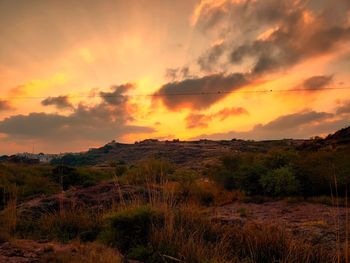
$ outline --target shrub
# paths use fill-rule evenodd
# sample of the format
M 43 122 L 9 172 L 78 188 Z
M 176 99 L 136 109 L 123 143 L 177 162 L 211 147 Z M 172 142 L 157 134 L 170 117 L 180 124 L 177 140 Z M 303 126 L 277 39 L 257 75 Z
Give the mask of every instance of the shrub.
M 224 189 L 229 190 L 237 189 L 238 188 L 237 181 L 235 175 L 240 163 L 240 159 L 239 156 L 235 155 L 236 156 L 230 156 L 229 155 L 222 157 L 220 160 L 220 165 L 215 166 L 211 167 L 210 176 L 211 179 L 223 187 Z
M 280 168 L 277 168 L 266 174 L 261 177 L 260 182 L 263 188 L 263 190 L 266 194 L 274 196 L 283 196 L 297 194 L 299 191 L 299 183 L 290 167 L 284 167 Z
M 134 249 L 141 246 L 145 247 L 148 243 L 152 224 L 161 222 L 161 218 L 160 214 L 153 209 L 148 206 L 143 206 L 139 207 L 133 208 L 128 208 L 124 210 L 117 212 L 106 217 L 106 221 L 104 229 L 101 235 L 101 239 L 107 244 L 117 248 L 123 253 L 127 254 Z
M 198 176 L 194 171 L 186 169 L 177 169 L 174 173 L 169 176 L 169 180 L 177 183 L 178 185 L 178 189 L 179 193 L 182 197 L 186 199 L 189 197 L 191 192 L 193 188 L 196 183 L 196 178 L 197 180 Z
M 267 169 L 263 166 L 259 164 L 255 164 L 253 163 L 249 165 L 245 164 L 241 166 L 237 172 L 237 174 L 238 188 L 243 191 L 247 194 L 250 195 L 254 195 L 261 194 L 262 190 L 261 184 L 259 183 L 260 177 L 267 173 Z
M 143 260 L 154 258 L 154 252 L 153 248 L 149 245 L 137 245 L 137 246 L 130 248 L 129 252 L 128 253 L 128 258 L 130 258 L 134 260 L 140 260 L 145 261 Z M 153 260 L 149 262 L 154 262 L 154 260 Z
M 63 189 L 65 190 L 69 188 L 71 186 L 79 185 L 86 186 L 90 186 L 96 183 L 96 177 L 92 174 L 83 169 L 77 170 L 79 169 L 67 166 L 65 166 L 61 165 L 56 167 L 52 170 L 52 174 L 51 176 L 52 180 L 59 184 L 62 184 Z
M 346 187 L 350 182 L 350 165 L 349 158 L 350 152 L 347 148 L 333 151 L 303 152 L 298 159 L 295 160 L 296 175 L 300 182 L 301 182 L 303 194 L 306 196 L 331 195 L 331 191 L 335 192 L 335 187 L 340 196 L 345 196 Z
M 230 156 L 226 156 L 221 159 L 221 164 L 218 166 L 212 168 L 211 175 L 211 179 L 220 185 L 227 190 L 234 190 L 234 189 L 243 191 L 248 194 L 253 195 L 261 193 L 261 186 L 259 183 L 260 177 L 268 171 L 263 165 L 261 155 L 257 154 L 239 154 L 241 155 Z

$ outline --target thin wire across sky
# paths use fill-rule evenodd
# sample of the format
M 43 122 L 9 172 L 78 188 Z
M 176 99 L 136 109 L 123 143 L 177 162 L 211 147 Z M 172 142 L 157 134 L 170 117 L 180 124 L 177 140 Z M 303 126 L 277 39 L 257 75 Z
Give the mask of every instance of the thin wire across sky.
M 305 89 L 307 88 L 283 89 L 274 89 L 252 90 L 240 90 L 228 91 L 220 90 L 209 92 L 191 92 L 185 93 L 187 92 L 175 93 L 163 93 L 141 94 L 115 94 L 103 95 L 99 94 L 89 95 L 76 95 L 70 94 L 64 95 L 70 98 L 101 98 L 128 97 L 160 97 L 183 96 L 203 96 L 210 95 L 233 94 L 238 93 L 242 94 L 257 93 L 264 94 L 276 92 L 300 92 L 307 91 L 311 92 L 314 91 L 337 90 L 350 90 L 350 87 L 335 87 L 331 88 L 311 88 Z M 4 100 L 13 99 L 45 99 L 49 96 L 9 96 L 11 97 L 6 97 L 0 98 Z M 51 96 L 49 97 L 58 97 L 63 95 Z

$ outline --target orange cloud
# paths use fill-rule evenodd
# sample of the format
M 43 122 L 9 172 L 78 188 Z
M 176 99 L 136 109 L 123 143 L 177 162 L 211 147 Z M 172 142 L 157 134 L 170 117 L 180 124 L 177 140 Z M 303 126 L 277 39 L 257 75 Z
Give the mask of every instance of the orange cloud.
M 231 108 L 225 108 L 215 113 L 207 115 L 203 114 L 196 113 L 194 114 L 189 114 L 186 118 L 186 127 L 190 129 L 197 128 L 206 128 L 208 127 L 210 122 L 215 119 L 219 119 L 221 122 L 231 116 L 247 115 L 248 111 L 245 109 L 241 107 L 235 108 L 237 107 L 233 107 Z

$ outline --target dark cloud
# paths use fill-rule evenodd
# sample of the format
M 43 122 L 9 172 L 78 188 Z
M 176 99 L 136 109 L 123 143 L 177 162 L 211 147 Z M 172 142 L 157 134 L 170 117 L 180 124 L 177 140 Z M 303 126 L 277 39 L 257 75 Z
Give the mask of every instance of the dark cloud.
M 71 102 L 69 101 L 69 97 L 67 96 L 59 96 L 57 97 L 49 97 L 42 101 L 41 104 L 45 106 L 55 106 L 59 109 L 73 108 L 73 106 Z
M 102 97 L 105 102 L 111 105 L 119 105 L 124 103 L 127 101 L 127 97 L 124 94 L 128 91 L 134 88 L 134 85 L 130 83 L 125 84 L 116 86 L 112 86 L 112 91 L 110 92 L 100 92 L 100 96 Z
M 164 85 L 155 93 L 155 100 L 161 100 L 168 109 L 173 110 L 184 107 L 196 109 L 203 109 L 218 101 L 226 96 L 225 92 L 230 92 L 238 89 L 249 83 L 249 81 L 245 75 L 238 73 L 228 75 L 216 74 L 207 76 L 200 78 L 192 78 L 181 81 L 171 82 Z M 202 93 L 214 93 L 212 94 L 207 94 L 199 95 Z
M 294 129 L 297 127 L 317 121 L 322 121 L 333 116 L 333 114 L 324 112 L 307 111 L 309 112 L 303 112 L 286 115 L 279 117 L 276 119 L 264 125 L 259 125 L 254 128 L 256 129 L 270 131 L 282 131 L 282 132 L 287 130 Z
M 213 65 L 216 65 L 223 53 L 225 49 L 224 45 L 222 44 L 217 44 L 213 46 L 209 49 L 208 51 L 201 56 L 199 58 L 197 62 L 199 65 L 201 70 L 204 71 L 211 72 L 213 69 Z
M 171 81 L 174 81 L 180 79 L 189 78 L 190 76 L 190 71 L 189 67 L 185 66 L 181 68 L 167 68 L 165 72 L 165 78 Z
M 84 116 L 83 114 L 88 112 L 89 110 L 84 109 L 82 115 L 78 112 L 68 116 L 64 116 L 57 114 L 35 113 L 31 113 L 28 115 L 18 115 L 7 118 L 0 122 L 0 133 L 7 135 L 7 140 L 47 140 L 48 143 L 56 144 L 62 141 L 69 141 L 71 142 L 88 140 L 104 142 L 118 137 L 128 133 L 145 133 L 153 131 L 152 128 L 126 125 L 117 121 L 110 120 L 94 116 L 88 115 Z
M 245 114 L 249 114 L 247 110 L 241 107 L 237 108 L 233 107 L 231 108 L 225 108 L 215 113 L 207 115 L 204 114 L 194 113 L 188 115 L 185 120 L 186 122 L 186 127 L 190 129 L 195 128 L 206 128 L 208 127 L 210 122 L 214 119 L 219 119 L 221 122 L 231 116 L 236 116 Z
M 350 5 L 347 0 L 332 1 L 326 0 L 319 2 L 312 0 L 306 2 L 294 0 L 272 0 L 256 1 L 252 0 L 238 1 L 226 0 L 220 4 L 212 1 L 204 2 L 199 11 L 195 26 L 205 31 L 210 30 L 220 42 L 206 50 L 196 61 L 202 72 L 214 74 L 202 77 L 195 77 L 179 80 L 178 73 L 179 69 L 168 70 L 168 75 L 173 81 L 162 86 L 156 95 L 172 93 L 191 93 L 214 92 L 221 89 L 231 91 L 243 87 L 251 81 L 257 81 L 264 74 L 281 70 L 286 70 L 310 58 L 335 51 L 338 46 L 350 42 L 350 27 L 348 23 L 348 12 L 350 12 Z M 159 99 L 170 109 L 175 110 L 181 107 L 186 107 L 194 109 L 201 109 L 206 108 L 223 98 L 224 93 L 217 96 L 165 96 Z M 327 86 L 332 80 L 331 76 L 316 76 L 303 84 L 307 87 L 317 89 Z M 229 72 L 238 66 L 251 67 L 242 73 L 227 75 L 219 72 Z M 248 75 L 250 80 L 245 79 Z
M 248 57 L 255 60 L 251 70 L 254 75 L 288 68 L 311 57 L 330 52 L 336 48 L 339 43 L 346 43 L 350 41 L 350 28 L 347 21 L 350 8 L 349 1 L 345 0 L 334 1 L 328 0 L 320 2 L 311 1 L 306 2 L 291 0 L 275 0 L 253 1 L 248 0 L 235 2 L 231 1 L 225 1 L 220 5 L 208 5 L 202 10 L 197 23 L 199 27 L 204 28 L 212 27 L 213 31 L 224 37 L 224 46 L 227 48 L 219 53 L 227 53 L 231 64 L 236 65 L 244 62 Z M 200 61 L 212 61 L 211 68 L 215 60 L 209 58 L 215 53 L 216 46 L 212 48 L 200 57 Z M 223 23 L 213 22 L 218 20 L 212 19 L 220 12 Z
M 61 141 L 68 141 L 74 143 L 77 141 L 84 141 L 88 140 L 102 143 L 112 139 L 116 139 L 123 135 L 133 133 L 147 133 L 155 131 L 152 128 L 139 126 L 129 125 L 128 121 L 133 118 L 129 115 L 136 110 L 135 106 L 129 102 L 128 97 L 125 93 L 132 86 L 128 85 L 114 86 L 111 92 L 105 92 L 101 102 L 93 106 L 88 106 L 81 104 L 77 107 L 73 108 L 73 112 L 67 116 L 58 114 L 36 113 L 31 113 L 27 115 L 17 115 L 6 118 L 0 122 L 0 133 L 6 136 L 5 140 L 45 140 L 53 145 Z
M 339 114 L 346 114 L 350 113 L 350 101 L 347 101 L 337 108 L 336 113 Z
M 244 44 L 233 50 L 231 54 L 231 63 L 239 63 L 249 56 L 257 59 L 251 71 L 256 74 L 260 74 L 271 71 L 287 68 L 293 66 L 299 62 L 313 56 L 319 55 L 327 52 L 334 48 L 340 42 L 350 40 L 350 28 L 346 28 L 336 27 L 323 29 L 314 28 L 311 26 L 303 24 L 303 13 L 297 13 L 294 18 L 296 21 L 283 25 L 278 29 L 266 40 L 256 40 L 251 43 Z
M 318 75 L 320 76 L 314 76 L 307 79 L 302 83 L 302 88 L 312 90 L 316 90 L 321 89 L 326 87 L 332 82 L 333 76 L 331 75 L 327 76 L 323 75 Z
M 1 100 L 0 98 L 0 112 L 5 111 L 13 109 L 12 108 L 9 102 L 5 100 Z
M 165 74 L 165 78 L 171 80 L 175 80 L 177 78 L 179 70 L 178 68 L 167 68 Z

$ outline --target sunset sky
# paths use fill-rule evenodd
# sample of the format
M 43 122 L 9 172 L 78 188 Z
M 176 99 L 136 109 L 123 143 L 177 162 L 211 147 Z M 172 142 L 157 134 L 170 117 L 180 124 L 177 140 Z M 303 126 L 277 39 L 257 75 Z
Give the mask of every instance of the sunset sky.
M 102 145 L 112 140 L 131 143 L 147 138 L 188 140 L 201 138 L 216 139 L 255 139 L 309 138 L 318 135 L 323 136 L 350 125 L 350 0 L 117 0 L 0 0 L 0 155 L 28 151 L 42 152 L 53 153 L 84 150 Z

